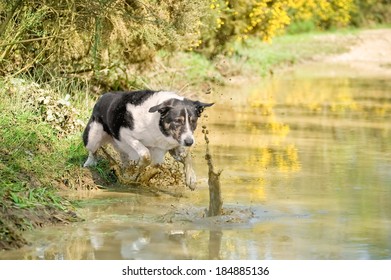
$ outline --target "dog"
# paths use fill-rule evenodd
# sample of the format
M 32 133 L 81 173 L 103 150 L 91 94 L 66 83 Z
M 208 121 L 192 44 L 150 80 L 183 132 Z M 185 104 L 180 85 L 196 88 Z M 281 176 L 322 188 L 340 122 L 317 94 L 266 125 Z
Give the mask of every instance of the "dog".
M 83 141 L 86 148 L 90 153 L 83 167 L 95 166 L 97 162 L 96 155 L 97 150 L 102 146 L 109 143 L 119 152 L 123 166 L 128 166 L 130 162 L 136 163 L 142 169 L 149 165 L 155 166 L 163 163 L 165 155 L 168 151 L 176 160 L 184 164 L 185 176 L 185 184 L 194 191 L 196 180 L 196 176 L 191 164 L 190 156 L 187 148 L 195 144 L 195 139 L 193 134 L 197 126 L 197 121 L 204 109 L 213 105 L 215 103 L 205 103 L 188 99 L 181 96 L 174 92 L 162 91 L 143 90 L 135 91 L 108 92 L 102 95 L 98 100 L 94 107 L 90 118 L 83 134 Z

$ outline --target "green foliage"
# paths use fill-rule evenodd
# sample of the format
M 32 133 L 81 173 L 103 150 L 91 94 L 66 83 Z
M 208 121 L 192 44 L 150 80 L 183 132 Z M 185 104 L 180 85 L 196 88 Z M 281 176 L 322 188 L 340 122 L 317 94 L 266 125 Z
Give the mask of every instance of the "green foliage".
M 221 53 L 229 53 L 227 46 L 236 41 L 243 42 L 252 37 L 260 38 L 262 41 L 271 42 L 272 38 L 283 33 L 288 28 L 289 33 L 305 32 L 317 30 L 324 30 L 337 27 L 347 26 L 350 22 L 352 13 L 358 10 L 357 3 L 351 0 L 244 0 L 226 1 L 222 0 L 210 0 L 209 13 L 204 17 L 202 29 L 202 39 L 198 51 L 202 52 L 210 57 L 214 57 Z
M 296 33 L 317 31 L 334 29 L 351 25 L 359 26 L 363 24 L 391 22 L 391 6 L 389 0 L 376 1 L 372 0 L 251 0 L 237 0 L 233 1 L 217 0 L 210 0 L 209 12 L 203 19 L 201 44 L 196 50 L 210 57 L 214 57 L 221 53 L 230 54 L 229 46 L 235 41 L 244 42 L 251 37 L 255 37 L 267 42 L 286 31 L 291 34 Z
M 370 26 L 387 23 L 391 23 L 391 4 L 390 0 L 356 0 L 354 1 L 356 9 L 351 10 L 351 24 L 358 27 L 361 26 Z
M 351 19 L 350 12 L 356 8 L 353 0 L 297 0 L 293 1 L 290 1 L 289 12 L 291 18 L 294 22 L 307 21 L 311 21 L 315 26 L 321 30 L 348 25 Z
M 74 149 L 76 142 L 80 144 L 81 140 L 79 133 L 76 137 L 70 137 L 69 133 L 75 134 L 74 130 L 60 131 L 56 127 L 59 123 L 45 119 L 48 113 L 39 106 L 40 92 L 50 96 L 56 101 L 58 93 L 44 85 L 39 86 L 31 80 L 10 78 L 12 79 L 0 79 L 0 110 L 2 114 L 0 121 L 0 243 L 0 249 L 23 245 L 25 242 L 18 231 L 45 224 L 76 220 L 72 205 L 58 193 L 58 187 L 64 184 L 65 180 L 75 181 L 74 177 L 67 180 L 67 176 L 70 172 L 76 178 L 81 177 L 80 165 L 76 162 L 67 164 L 71 157 L 80 157 L 80 149 Z M 67 107 L 62 107 L 63 111 L 67 112 Z M 20 93 L 29 92 L 30 95 Z
M 292 21 L 288 28 L 288 33 L 296 33 L 320 30 L 334 29 L 339 27 L 354 26 L 358 27 L 391 22 L 391 4 L 389 0 L 381 0 L 383 1 L 372 0 L 294 0 L 290 6 L 288 13 Z
M 286 32 L 288 34 L 296 34 L 313 32 L 317 31 L 317 27 L 314 21 L 310 20 L 303 20 L 299 21 L 296 21 L 291 24 L 287 27 Z
M 2 187 L 0 192 L 0 196 L 4 200 L 8 200 L 12 202 L 11 206 L 21 209 L 34 208 L 40 206 L 47 206 L 56 208 L 62 211 L 66 211 L 67 209 L 62 198 L 54 192 L 54 189 L 45 187 L 41 188 L 30 188 L 25 184 L 18 182 L 19 183 L 5 183 Z
M 172 86 L 176 85 L 183 89 L 187 85 L 199 85 L 205 82 L 219 82 L 221 78 L 221 74 L 219 72 L 215 67 L 214 63 L 206 57 L 198 53 L 192 52 L 180 52 L 175 55 L 172 59 L 164 62 L 172 70 L 167 72 L 161 76 L 160 87 L 165 87 L 164 83 L 165 84 L 168 80 Z M 183 77 L 187 77 L 184 81 Z M 166 76 L 168 73 L 169 77 Z
M 7 81 L 3 88 L 5 92 L 14 98 L 19 99 L 17 103 L 18 105 L 27 106 L 31 112 L 35 113 L 35 118 L 31 119 L 38 123 L 43 122 L 47 123 L 60 135 L 64 135 L 81 130 L 83 123 L 79 118 L 80 112 L 71 105 L 71 96 L 67 93 L 63 98 L 62 96 L 66 89 L 58 85 L 58 92 L 57 92 L 47 84 L 39 84 L 35 82 L 31 82 L 22 78 L 12 78 L 5 81 Z M 28 95 L 20 94 L 28 91 Z
M 111 170 L 109 161 L 107 160 L 100 160 L 96 166 L 92 168 L 99 174 L 99 175 L 104 181 L 108 182 L 113 183 L 117 182 L 117 178 L 114 172 Z

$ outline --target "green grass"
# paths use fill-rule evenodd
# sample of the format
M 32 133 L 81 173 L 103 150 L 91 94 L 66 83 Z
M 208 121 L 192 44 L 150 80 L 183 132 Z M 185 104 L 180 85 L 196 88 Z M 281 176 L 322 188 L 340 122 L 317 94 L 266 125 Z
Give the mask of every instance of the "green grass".
M 172 90 L 181 91 L 187 88 L 195 89 L 204 83 L 208 83 L 221 82 L 222 77 L 215 65 L 215 63 L 203 55 L 193 52 L 180 52 L 169 54 L 165 52 L 160 52 L 157 57 L 157 61 L 150 70 L 137 77 L 135 82 L 138 88 L 145 87 L 156 90 Z M 134 83 L 129 86 L 134 86 Z
M 292 35 L 287 34 L 283 36 L 277 37 L 270 43 L 263 42 L 255 38 L 249 39 L 244 45 L 237 43 L 230 47 L 233 54 L 230 59 L 234 61 L 230 63 L 235 65 L 235 61 L 245 60 L 242 69 L 242 73 L 253 72 L 261 76 L 264 76 L 277 69 L 304 61 L 310 60 L 322 56 L 340 53 L 346 51 L 348 46 L 354 41 L 352 34 L 357 31 L 350 30 L 329 33 L 313 33 L 315 32 Z
M 0 203 L 3 207 L 7 202 L 11 202 L 6 207 L 27 208 L 31 208 L 48 205 L 55 207 L 61 210 L 65 209 L 61 202 L 61 198 L 55 193 L 55 189 L 50 186 L 51 179 L 53 178 L 52 171 L 59 167 L 58 158 L 54 158 L 50 156 L 53 152 L 53 144 L 55 140 L 55 136 L 54 132 L 49 125 L 43 123 L 39 123 L 36 115 L 26 110 L 14 110 L 10 111 L 6 107 L 6 102 L 3 102 L 0 108 L 3 116 L 0 120 L 0 140 L 2 144 L 0 151 L 0 180 L 1 184 L 0 193 Z M 51 176 L 47 175 L 52 172 Z M 5 101 L 3 97 L 1 101 Z
M 66 211 L 67 207 L 64 203 L 63 199 L 56 193 L 54 189 L 47 187 L 32 188 L 27 184 L 29 183 L 21 181 L 23 182 L 3 182 L 0 194 L 3 200 L 7 200 L 10 202 L 10 206 L 19 209 L 33 209 L 37 207 L 43 207 L 47 206 L 55 208 L 62 211 Z
M 150 72 L 144 73 L 144 76 L 138 77 L 139 85 L 145 85 L 153 89 L 173 89 L 180 90 L 187 87 L 192 92 L 199 91 L 200 85 L 206 84 L 211 85 L 217 84 L 221 85 L 228 81 L 231 77 L 264 77 L 277 70 L 289 66 L 305 61 L 315 59 L 327 55 L 335 54 L 343 52 L 355 41 L 355 34 L 359 31 L 355 29 L 346 29 L 330 32 L 317 32 L 313 30 L 311 26 L 304 25 L 296 28 L 307 30 L 311 32 L 296 34 L 288 34 L 274 38 L 272 43 L 263 42 L 257 38 L 250 38 L 244 44 L 237 42 L 227 47 L 226 55 L 219 55 L 211 60 L 199 53 L 193 52 L 181 52 L 170 54 L 161 52 L 158 56 L 158 63 Z

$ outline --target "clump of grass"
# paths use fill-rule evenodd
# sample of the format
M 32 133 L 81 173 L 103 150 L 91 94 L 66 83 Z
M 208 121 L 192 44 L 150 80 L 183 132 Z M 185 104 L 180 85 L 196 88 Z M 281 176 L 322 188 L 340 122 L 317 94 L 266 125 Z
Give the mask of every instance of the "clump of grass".
M 250 78 L 264 77 L 286 67 L 305 61 L 318 59 L 328 55 L 336 54 L 347 51 L 348 47 L 356 41 L 355 30 L 347 29 L 336 32 L 320 33 L 314 32 L 294 35 L 288 34 L 274 38 L 271 43 L 264 42 L 256 38 L 249 38 L 245 43 L 237 42 L 230 44 L 224 54 L 217 55 L 212 60 L 200 53 L 192 52 L 179 52 L 171 55 L 166 52 L 160 52 L 156 62 L 151 66 L 151 70 L 146 72 L 136 78 L 137 84 L 154 89 L 177 89 L 185 91 L 184 89 L 198 92 L 206 85 L 210 87 L 227 84 L 232 77 L 241 77 L 240 81 Z
M 208 58 L 201 54 L 193 52 L 179 52 L 172 54 L 165 52 L 160 52 L 155 62 L 151 66 L 150 70 L 135 78 L 135 83 L 136 87 L 144 87 L 157 90 L 175 90 L 185 94 L 189 89 L 199 91 L 200 85 L 218 83 L 223 83 L 223 77 L 215 65 L 214 61 L 209 60 Z
M 95 167 L 92 167 L 93 169 L 99 176 L 101 178 L 105 181 L 111 183 L 115 183 L 117 182 L 117 178 L 114 172 L 111 168 L 109 160 L 105 159 L 102 160 L 101 159 Z

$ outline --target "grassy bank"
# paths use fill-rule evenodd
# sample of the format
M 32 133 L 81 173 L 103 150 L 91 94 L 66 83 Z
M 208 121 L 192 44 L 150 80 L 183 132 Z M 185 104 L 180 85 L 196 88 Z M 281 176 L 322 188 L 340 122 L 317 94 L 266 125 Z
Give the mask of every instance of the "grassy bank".
M 216 85 L 229 85 L 247 80 L 261 79 L 269 75 L 302 62 L 317 59 L 329 55 L 345 52 L 356 41 L 355 34 L 359 31 L 354 29 L 328 33 L 309 33 L 283 36 L 275 38 L 272 43 L 267 43 L 255 38 L 248 39 L 245 44 L 237 42 L 229 46 L 227 52 L 223 55 L 219 55 L 211 60 L 201 54 L 193 52 L 182 52 L 171 55 L 160 53 L 156 63 L 152 65 L 152 70 L 140 76 L 135 75 L 130 78 L 130 85 L 138 87 L 163 88 L 169 88 L 186 92 L 199 92 L 203 89 L 208 89 Z
M 81 132 L 96 98 L 104 89 L 93 84 L 93 79 L 87 74 L 57 77 L 43 80 L 37 74 L 32 76 L 20 76 L 0 78 L 0 109 L 2 116 L 0 123 L 0 249 L 7 249 L 20 247 L 28 242 L 23 238 L 23 231 L 49 224 L 75 221 L 80 219 L 75 213 L 75 206 L 60 194 L 60 190 L 96 189 L 97 184 L 109 184 L 109 171 L 107 166 L 101 166 L 92 171 L 80 167 L 87 155 L 81 140 Z M 172 54 L 161 53 L 149 70 L 142 73 L 133 72 L 129 74 L 108 71 L 101 74 L 114 81 L 118 80 L 129 89 L 144 88 L 176 90 L 190 96 L 194 96 L 217 85 L 231 84 L 235 81 L 247 81 L 251 79 L 259 79 L 282 68 L 327 54 L 342 52 L 355 40 L 353 34 L 335 33 L 326 35 L 314 34 L 295 35 L 276 38 L 271 45 L 255 39 L 249 40 L 246 45 L 233 44 L 225 55 L 220 55 L 211 60 L 200 54 L 192 52 L 183 52 Z
M 75 117 L 77 110 L 66 100 L 60 98 L 61 93 L 56 88 L 38 84 L 29 78 L 5 78 L 0 81 L 0 110 L 2 114 L 0 121 L 0 207 L 0 249 L 17 248 L 27 243 L 20 232 L 39 226 L 50 224 L 69 222 L 79 220 L 74 211 L 74 206 L 60 195 L 58 191 L 68 189 L 77 189 L 79 185 L 83 184 L 84 171 L 79 166 L 84 154 L 80 141 L 79 132 L 81 127 Z

